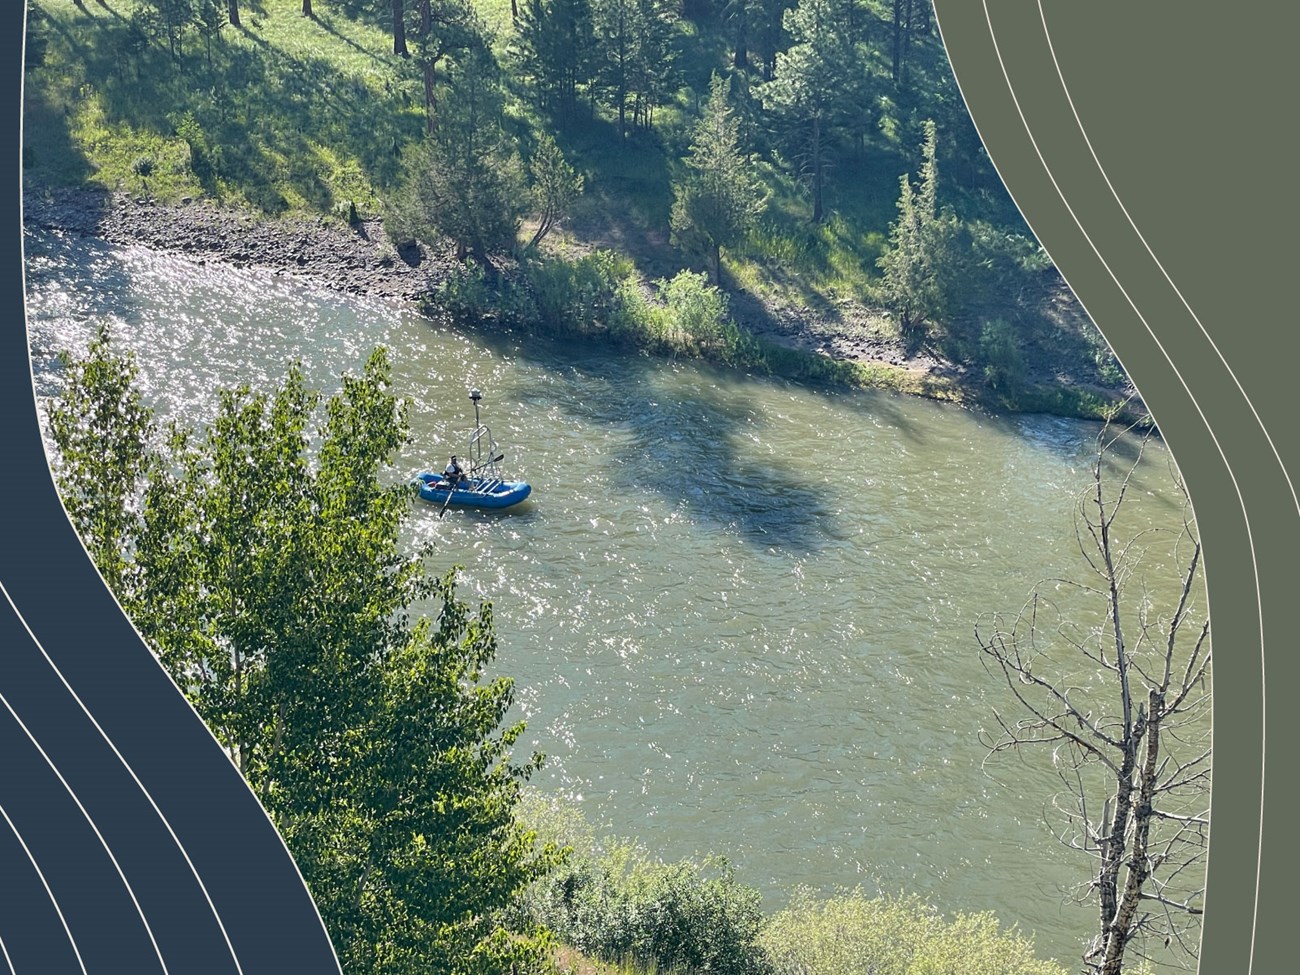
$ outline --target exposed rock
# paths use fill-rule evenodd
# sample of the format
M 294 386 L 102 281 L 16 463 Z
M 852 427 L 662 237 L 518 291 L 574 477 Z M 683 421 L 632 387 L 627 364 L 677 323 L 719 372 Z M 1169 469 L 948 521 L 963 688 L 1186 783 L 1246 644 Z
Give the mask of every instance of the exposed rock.
M 341 292 L 411 300 L 417 299 L 451 272 L 455 264 L 421 247 L 404 246 L 398 261 L 379 220 L 365 220 L 352 227 L 306 219 L 261 219 L 205 201 L 183 201 L 183 206 L 166 206 L 150 200 L 87 190 L 59 189 L 28 189 L 24 194 L 24 222 L 31 226 L 101 238 L 113 243 L 135 244 L 222 261 L 238 266 L 254 266 L 309 279 Z

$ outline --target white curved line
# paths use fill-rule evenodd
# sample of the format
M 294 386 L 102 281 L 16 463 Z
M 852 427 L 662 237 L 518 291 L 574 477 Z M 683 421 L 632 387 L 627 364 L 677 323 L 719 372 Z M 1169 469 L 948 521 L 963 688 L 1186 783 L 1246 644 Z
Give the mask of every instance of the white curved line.
M 243 970 L 219 915 L 203 882 L 183 845 L 151 795 L 93 715 L 80 699 L 30 628 L 4 586 L 0 583 L 0 589 L 30 637 L 68 692 L 91 722 L 145 797 L 172 838 L 199 886 L 227 945 L 239 975 L 243 975 Z
M 38 640 L 32 634 L 32 639 L 78 704 L 96 727 L 145 795 L 172 836 L 195 877 L 212 911 L 217 924 L 230 950 L 239 975 L 243 975 L 242 969 L 220 917 L 187 852 L 168 822 L 132 770 L 90 712 L 80 700 Z M 323 918 L 298 865 L 279 830 L 256 796 L 251 786 L 241 773 L 239 777 L 254 798 L 257 808 L 261 810 L 274 834 L 279 841 L 290 863 L 297 874 L 310 903 L 316 914 L 326 941 L 335 960 L 336 969 L 341 973 L 342 969 L 333 940 L 324 922 Z M 26 261 L 25 252 L 26 241 L 24 236 L 19 234 L 19 252 L 21 257 L 24 279 L 23 295 L 24 311 L 24 329 L 28 353 L 29 376 L 34 409 L 37 403 L 35 380 L 31 365 L 30 331 L 27 325 L 28 318 L 27 313 Z M 51 480 L 51 487 L 64 510 L 70 529 L 85 553 L 88 561 L 94 568 L 94 562 L 67 514 L 66 510 L 53 479 L 53 473 L 49 470 L 47 457 L 47 472 Z M 201 727 L 207 732 L 215 745 L 221 747 L 215 736 L 189 700 L 177 688 L 177 693 L 189 708 Z M 150 651 L 150 656 L 163 674 L 175 687 L 175 683 L 155 655 Z M 20 72 L 20 93 L 19 104 L 21 105 L 25 96 L 25 72 Z M 24 15 L 23 52 L 26 57 L 27 21 L 28 12 L 25 7 Z M 24 135 L 25 115 L 20 112 L 20 124 L 19 141 L 21 145 Z M 14 611 L 30 635 L 31 631 L 15 606 Z M 19 197 L 20 212 L 22 207 L 21 182 L 20 178 Z M 5 595 L 11 606 L 15 605 L 5 589 Z M 116 595 L 111 592 L 105 581 L 105 585 L 116 602 Z M 19 163 L 20 176 L 22 171 L 22 162 L 20 158 Z M 127 618 L 134 630 L 134 623 Z M 141 642 L 145 643 L 142 635 Z M 99 568 L 95 567 L 97 574 Z
M 1144 237 L 1117 192 L 1100 160 L 1081 120 L 1060 66 L 1047 23 L 1041 0 L 1037 0 L 1040 19 L 1060 84 L 1071 110 L 1078 130 L 1083 137 L 1096 167 L 1103 177 L 1112 196 L 1148 254 L 1214 351 L 1248 406 L 1265 437 L 1291 492 L 1294 503 L 1300 515 L 1300 502 L 1294 484 L 1275 444 L 1254 404 L 1219 348 Z M 1261 694 L 1262 753 L 1261 758 L 1261 795 L 1254 906 L 1252 917 L 1252 948 L 1247 971 L 1253 971 L 1254 943 L 1257 929 L 1262 869 L 1265 812 L 1264 795 L 1267 746 L 1266 695 Z M 1266 660 L 1261 639 L 1261 679 L 1266 687 Z M 1213 795 L 1211 791 L 1211 809 L 1213 804 Z
M 1255 406 L 1218 346 L 1154 252 L 1134 221 L 1114 187 L 1093 146 L 1081 121 L 1061 69 L 1047 24 L 1041 0 L 1037 2 L 1045 35 L 1061 87 L 1070 107 L 1078 129 L 1088 148 L 1097 169 L 1103 177 L 1112 197 L 1119 206 L 1128 223 L 1163 276 L 1214 351 L 1252 412 L 1271 449 L 1291 492 L 1298 514 L 1300 514 L 1300 498 L 1277 448 Z
M 87 971 L 74 938 L 58 903 L 43 873 L 24 840 L 2 805 L 0 805 L 0 814 L 13 832 L 36 872 L 55 910 L 66 933 L 79 966 L 83 975 L 87 975 Z M 14 969 L 6 949 L 5 958 L 12 974 Z M 0 942 L 1 949 L 4 943 Z
M 133 903 L 161 965 L 164 975 L 168 975 L 168 970 L 150 926 L 131 886 L 112 851 L 104 839 L 99 829 L 84 807 L 80 800 L 38 741 L 32 734 L 1 692 L 0 700 L 54 773 L 80 811 L 107 854 Z M 0 591 L 4 591 L 7 599 L 7 592 L 1 584 Z
M 1246 510 L 1240 486 L 1216 434 L 1200 405 L 1180 371 L 1167 352 L 1164 346 L 1113 271 L 1100 253 L 1063 193 L 1037 142 L 1030 129 L 1006 68 L 991 20 L 987 0 L 981 0 L 986 22 L 1003 77 L 1025 131 L 1045 172 L 1048 176 L 1059 198 L 1096 257 L 1152 339 L 1171 368 L 1198 413 L 1220 456 L 1234 488 L 1244 520 L 1251 555 L 1260 631 L 1261 659 L 1264 655 L 1264 630 L 1262 600 L 1258 567 L 1249 516 Z M 1254 932 L 1252 931 L 1251 956 L 1247 971 L 1253 971 Z M 1258 864 L 1255 905 L 1258 911 Z M 1262 813 L 1263 780 L 1261 772 L 1261 821 Z M 940 24 L 940 35 L 942 40 L 942 28 Z
M 17 975 L 17 974 L 2 937 L 0 937 L 0 954 L 3 954 L 7 966 L 11 975 Z

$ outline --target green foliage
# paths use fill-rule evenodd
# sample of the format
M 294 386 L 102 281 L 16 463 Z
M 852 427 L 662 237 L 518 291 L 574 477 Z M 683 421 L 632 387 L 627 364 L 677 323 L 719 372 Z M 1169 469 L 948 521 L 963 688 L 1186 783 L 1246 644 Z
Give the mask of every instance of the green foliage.
M 73 525 L 108 585 L 116 591 L 125 588 L 130 567 L 127 555 L 139 514 L 139 495 L 144 483 L 155 472 L 156 460 L 149 442 L 154 433 L 152 411 L 143 403 L 136 387 L 138 369 L 132 356 L 120 357 L 113 352 L 109 330 L 103 327 L 82 358 L 61 355 L 65 384 L 63 396 L 51 407 L 49 415 L 51 434 L 59 450 L 55 468 L 64 503 Z
M 49 41 L 49 20 L 43 9 L 35 0 L 28 2 L 26 30 L 24 42 L 24 70 L 41 65 L 44 61 Z
M 1023 361 L 1014 330 L 1002 319 L 985 322 L 981 330 L 979 341 L 979 360 L 982 364 L 985 381 L 993 389 L 1003 391 L 1015 389 L 1023 379 Z
M 360 376 L 347 377 L 313 429 L 319 401 L 295 368 L 273 394 L 224 390 L 215 422 L 197 433 L 173 429 L 167 448 L 151 449 L 153 426 L 132 385 L 133 366 L 112 356 L 103 338 L 83 363 L 70 365 L 68 389 L 50 424 L 62 458 L 59 480 L 77 524 L 127 612 L 253 788 L 289 844 L 349 975 L 530 972 L 541 969 L 548 945 L 530 929 L 507 930 L 502 912 L 515 895 L 550 869 L 557 856 L 514 821 L 513 806 L 540 756 L 516 765 L 510 755 L 523 726 L 504 724 L 514 691 L 509 678 L 484 678 L 496 648 L 490 604 L 473 613 L 456 595 L 453 574 L 430 579 L 420 558 L 403 553 L 399 537 L 412 503 L 412 491 L 384 469 L 406 434 L 403 408 L 390 393 L 388 359 L 376 351 Z
M 869 899 L 860 890 L 818 902 L 806 891 L 797 892 L 790 907 L 771 918 L 760 938 L 775 975 L 937 975 L 956 972 L 962 975 L 1067 975 L 1064 967 L 1034 958 L 1032 942 L 1013 931 L 1002 931 L 991 914 L 960 915 L 950 922 L 915 898 Z
M 160 163 L 148 189 L 164 202 L 201 194 L 276 214 L 288 210 L 332 213 L 338 196 L 363 202 L 395 181 L 401 148 L 421 133 L 417 83 L 408 61 L 380 57 L 388 40 L 386 29 L 346 17 L 338 4 L 317 4 L 316 20 L 300 16 L 298 0 L 261 0 L 253 9 L 244 4 L 244 30 L 205 26 L 201 16 L 226 13 L 226 0 L 194 0 L 195 20 L 172 58 L 164 25 L 153 6 L 133 0 L 98 0 L 79 9 L 72 0 L 48 0 L 43 4 L 53 26 L 44 64 L 32 69 L 25 94 L 25 139 L 37 152 L 27 178 L 57 185 L 89 184 L 108 189 L 134 189 L 141 185 L 130 166 L 141 154 L 152 154 Z M 200 126 L 214 155 L 213 180 L 204 185 L 190 172 L 187 144 L 177 135 L 174 120 L 189 113 Z M 334 185 L 334 175 L 345 170 L 362 174 L 363 192 Z
M 738 242 L 751 229 L 762 209 L 764 201 L 762 190 L 753 173 L 753 161 L 740 152 L 739 125 L 728 104 L 729 83 L 715 74 L 710 83 L 710 96 L 702 118 L 696 125 L 684 175 L 673 187 L 675 198 L 670 218 L 673 241 L 689 252 L 709 259 L 713 283 L 720 283 L 720 250 Z
M 452 60 L 436 128 L 422 142 L 404 155 L 405 179 L 391 201 L 387 225 L 394 240 L 419 239 L 432 244 L 445 237 L 454 244 L 458 260 L 472 254 L 479 259 L 514 247 L 525 200 L 522 163 L 502 128 L 503 95 L 498 68 L 485 35 L 478 35 Z
M 671 3 L 666 0 L 592 0 L 592 11 L 596 45 L 595 78 L 605 101 L 617 114 L 620 137 L 626 135 L 631 112 L 631 126 L 650 128 L 655 109 L 663 104 L 676 86 L 674 33 L 676 20 Z
M 520 903 L 523 913 L 553 931 L 561 941 L 604 961 L 670 972 L 708 972 L 720 975 L 764 975 L 768 970 L 757 940 L 763 923 L 758 891 L 737 881 L 729 864 L 724 859 L 666 864 L 653 859 L 640 847 L 625 843 L 595 844 L 588 827 L 573 807 L 555 803 L 547 807 L 536 801 L 524 806 L 530 825 L 571 849 L 566 863 L 530 888 Z
M 532 182 L 531 190 L 535 209 L 538 214 L 538 227 L 529 243 L 530 247 L 536 246 L 563 220 L 582 191 L 584 179 L 567 161 L 554 140 L 544 133 L 539 138 L 528 167 Z
M 563 331 L 579 334 L 591 334 L 608 328 L 619 300 L 619 284 L 631 275 L 632 269 L 628 262 L 610 251 L 601 250 L 574 259 L 550 258 L 528 265 L 528 283 L 536 304 L 536 312 L 544 329 L 553 332 Z
M 729 316 L 729 301 L 726 294 L 716 287 L 709 284 L 705 275 L 683 270 L 670 280 L 659 282 L 660 295 L 666 306 L 671 327 L 687 341 L 703 348 L 717 347 L 730 330 L 735 331 Z
M 940 321 L 948 313 L 957 260 L 955 243 L 959 226 L 955 215 L 949 210 L 940 211 L 937 204 L 936 127 L 932 121 L 926 121 L 920 184 L 915 188 L 908 175 L 902 176 L 897 218 L 891 227 L 890 246 L 879 262 L 883 274 L 882 291 L 886 302 L 897 315 L 904 334 L 916 338 L 927 322 Z
M 785 13 L 783 23 L 791 44 L 775 57 L 775 76 L 761 88 L 763 106 L 777 118 L 783 141 L 812 195 L 812 222 L 819 223 L 825 215 L 824 191 L 836 130 L 844 125 L 854 104 L 865 97 L 865 75 L 841 10 L 830 0 L 804 0 Z
M 512 52 L 520 72 L 531 84 L 534 98 L 542 109 L 553 112 L 563 121 L 571 121 L 577 116 L 579 95 L 589 88 L 594 77 L 595 37 L 590 0 L 523 0 L 517 30 L 517 42 Z

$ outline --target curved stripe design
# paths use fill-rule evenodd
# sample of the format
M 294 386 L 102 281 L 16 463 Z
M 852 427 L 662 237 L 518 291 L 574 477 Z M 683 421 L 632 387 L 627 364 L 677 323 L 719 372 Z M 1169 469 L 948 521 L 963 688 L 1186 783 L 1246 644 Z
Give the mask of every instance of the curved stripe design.
M 1214 822 L 1201 971 L 1254 971 L 1256 957 L 1286 957 L 1277 939 L 1268 948 L 1266 913 L 1295 868 L 1282 865 L 1291 846 L 1277 835 L 1282 801 L 1275 787 L 1264 792 L 1266 733 L 1278 719 L 1265 698 L 1265 664 L 1276 687 L 1279 667 L 1295 669 L 1292 655 L 1281 653 L 1293 629 L 1289 582 L 1300 537 L 1300 507 L 1276 421 L 1294 413 L 1271 412 L 1247 390 L 1224 354 L 1225 338 L 1241 338 L 1237 321 L 1194 308 L 1177 283 L 1197 262 L 1166 233 L 1159 258 L 1116 188 L 1143 184 L 1135 175 L 1177 173 L 1181 159 L 1124 153 L 1130 143 L 1112 134 L 1106 168 L 1097 131 L 1145 131 L 1158 122 L 1160 103 L 1144 103 L 1130 87 L 1103 97 L 1110 74 L 1139 77 L 1110 39 L 1124 36 L 1123 53 L 1150 52 L 1146 76 L 1161 79 L 1160 58 L 1193 60 L 1243 105 L 1269 98 L 1267 90 L 1233 90 L 1234 72 L 1203 60 L 1210 49 L 1226 56 L 1228 45 L 1214 46 L 1214 26 L 1175 24 L 1197 15 L 1181 9 L 1149 14 L 1150 27 L 1130 8 L 1043 4 L 1038 0 L 973 5 L 941 0 L 936 6 L 955 71 L 986 147 L 1030 224 L 1139 385 L 1186 477 L 1202 534 L 1216 641 Z M 1213 241 L 1215 227 L 1198 225 L 1198 200 L 1190 197 L 1170 218 L 1176 228 L 1182 220 Z M 1218 270 L 1231 279 L 1235 242 L 1219 242 L 1228 258 Z M 1086 116 L 1077 96 L 1096 92 Z M 1225 183 L 1207 190 L 1232 193 L 1238 187 Z
M 7 476 L 0 480 L 0 578 L 8 599 L 0 602 L 0 690 L 8 707 L 0 709 L 0 801 L 31 858 L 16 899 L 29 910 L 17 916 L 51 931 L 56 903 L 67 930 L 61 954 L 55 938 L 27 939 L 22 925 L 0 918 L 6 964 L 17 972 L 147 971 L 204 975 L 282 975 L 286 972 L 339 973 L 338 961 L 297 869 L 255 797 L 117 607 L 71 529 L 53 488 L 39 432 L 23 317 L 19 153 L 0 154 L 8 246 L 1 255 L 8 326 L 0 331 L 0 388 Z M 0 63 L 11 79 L 8 100 L 15 131 L 20 127 L 23 8 L 13 3 L 0 10 Z M 5 866 L 26 862 L 8 831 L 0 828 L 0 856 Z M 85 965 L 74 963 L 68 944 L 74 942 Z

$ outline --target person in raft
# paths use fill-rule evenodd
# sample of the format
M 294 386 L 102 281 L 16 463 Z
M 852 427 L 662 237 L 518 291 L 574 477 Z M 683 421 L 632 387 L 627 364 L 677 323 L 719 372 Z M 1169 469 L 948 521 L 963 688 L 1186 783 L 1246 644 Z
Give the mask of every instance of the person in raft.
M 448 483 L 452 489 L 455 489 L 465 477 L 463 470 L 458 463 L 458 459 L 456 455 L 452 455 L 448 464 L 443 473 L 443 477 Z

